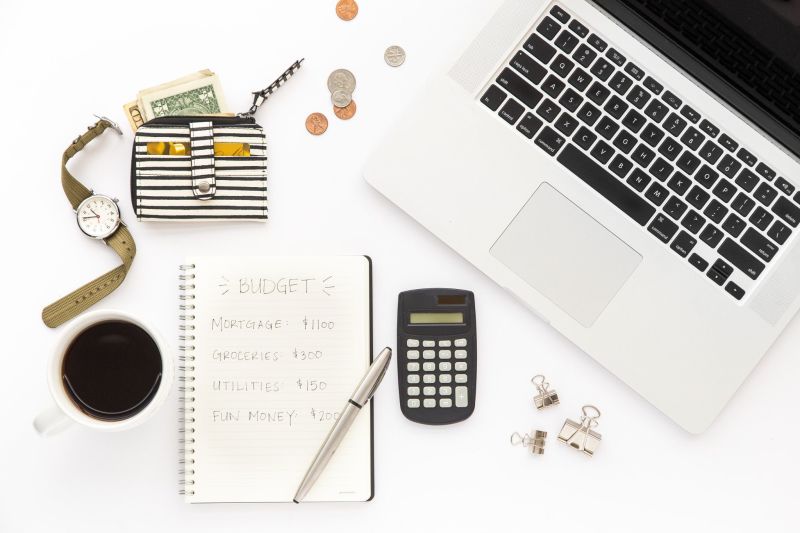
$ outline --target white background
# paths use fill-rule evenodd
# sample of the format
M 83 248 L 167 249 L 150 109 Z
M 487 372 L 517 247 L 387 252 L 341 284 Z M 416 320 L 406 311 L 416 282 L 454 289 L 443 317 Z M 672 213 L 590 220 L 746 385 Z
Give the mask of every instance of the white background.
M 346 24 L 334 15 L 334 1 L 177 2 L 157 1 L 85 3 L 0 2 L 0 145 L 2 152 L 2 348 L 0 355 L 0 532 L 54 531 L 488 531 L 797 531 L 800 426 L 797 419 L 800 324 L 795 320 L 709 431 L 700 437 L 687 434 L 521 306 L 488 279 L 370 188 L 359 175 L 367 153 L 432 73 L 447 63 L 501 2 L 450 0 L 361 1 L 359 17 Z M 123 286 L 96 307 L 121 309 L 149 317 L 174 342 L 177 325 L 177 266 L 185 254 L 369 254 L 374 260 L 375 347 L 394 345 L 397 292 L 427 286 L 449 286 L 474 290 L 477 300 L 479 351 L 477 407 L 469 421 L 449 427 L 427 427 L 406 421 L 399 410 L 394 366 L 375 403 L 376 497 L 368 504 L 274 505 L 186 505 L 177 494 L 176 394 L 147 425 L 122 434 L 97 434 L 77 427 L 51 439 L 37 437 L 30 422 L 49 403 L 44 364 L 60 332 L 48 330 L 39 320 L 40 308 L 118 263 L 111 250 L 80 235 L 59 184 L 60 153 L 93 120 L 92 113 L 106 114 L 122 123 L 125 137 L 106 133 L 72 161 L 71 171 L 95 190 L 117 196 L 140 251 Z M 242 111 L 250 105 L 249 91 L 263 87 L 299 56 L 307 58 L 303 68 L 257 115 L 268 136 L 270 163 L 270 221 L 265 224 L 205 224 L 167 225 L 137 222 L 132 214 L 128 184 L 131 135 L 120 108 L 139 90 L 206 67 L 219 73 L 231 108 Z M 603 441 L 596 456 L 590 459 L 558 443 L 554 437 L 566 417 L 577 417 L 582 403 L 600 406 Z M 333 117 L 325 83 L 328 73 L 343 66 L 356 75 L 358 115 L 347 123 Z M 546 373 L 562 398 L 561 406 L 539 413 L 531 406 L 531 375 Z M 547 454 L 538 458 L 508 444 L 511 431 L 548 430 Z M 311 111 L 324 111 L 331 122 L 326 135 L 312 138 L 303 127 Z M 396 70 L 384 65 L 382 53 L 391 44 L 401 44 L 408 52 L 407 64 Z

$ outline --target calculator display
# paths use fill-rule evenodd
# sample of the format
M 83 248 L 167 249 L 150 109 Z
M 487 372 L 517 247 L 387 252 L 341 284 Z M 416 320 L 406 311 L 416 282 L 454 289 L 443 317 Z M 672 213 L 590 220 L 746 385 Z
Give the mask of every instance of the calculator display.
M 460 312 L 412 312 L 409 316 L 409 324 L 464 324 L 464 314 Z

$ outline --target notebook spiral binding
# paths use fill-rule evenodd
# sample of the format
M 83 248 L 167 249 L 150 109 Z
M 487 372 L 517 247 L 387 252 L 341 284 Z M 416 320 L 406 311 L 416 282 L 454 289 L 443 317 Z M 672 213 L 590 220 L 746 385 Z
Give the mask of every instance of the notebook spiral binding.
M 194 495 L 194 447 L 195 441 L 194 436 L 195 409 L 193 405 L 195 400 L 194 374 L 195 348 L 194 342 L 195 298 L 194 292 L 195 264 L 180 265 L 179 284 L 180 313 L 179 358 L 179 415 L 178 419 L 179 425 L 179 494 L 184 495 Z

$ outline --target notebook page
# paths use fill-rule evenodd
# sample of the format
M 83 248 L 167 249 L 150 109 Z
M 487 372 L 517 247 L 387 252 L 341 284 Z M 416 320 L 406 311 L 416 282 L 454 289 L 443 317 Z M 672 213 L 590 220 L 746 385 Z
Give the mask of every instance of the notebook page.
M 188 502 L 290 502 L 328 432 L 370 364 L 370 261 L 362 256 L 335 256 L 331 257 L 267 257 L 189 258 L 188 264 L 194 264 L 194 375 L 193 494 L 186 497 Z M 305 501 L 364 501 L 372 497 L 371 406 L 367 405 L 360 414 L 346 437 Z

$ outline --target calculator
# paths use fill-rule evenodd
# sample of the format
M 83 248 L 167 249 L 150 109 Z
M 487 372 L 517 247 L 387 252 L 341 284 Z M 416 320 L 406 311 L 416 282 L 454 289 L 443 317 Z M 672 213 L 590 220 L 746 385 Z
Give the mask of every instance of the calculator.
M 477 352 L 474 295 L 470 291 L 451 289 L 419 289 L 400 293 L 398 300 L 397 356 L 400 401 L 401 409 L 405 417 L 415 422 L 437 425 L 459 422 L 469 417 L 474 410 L 476 385 L 476 364 Z

